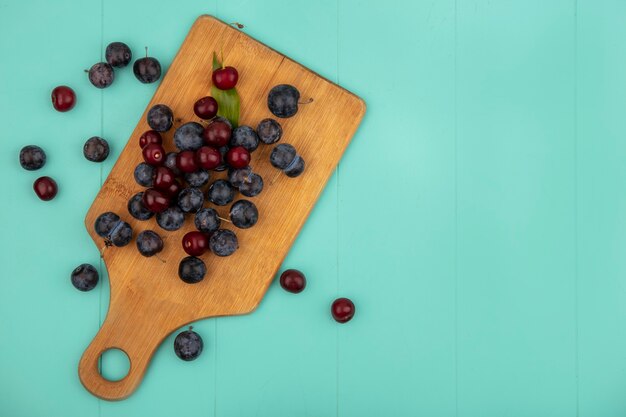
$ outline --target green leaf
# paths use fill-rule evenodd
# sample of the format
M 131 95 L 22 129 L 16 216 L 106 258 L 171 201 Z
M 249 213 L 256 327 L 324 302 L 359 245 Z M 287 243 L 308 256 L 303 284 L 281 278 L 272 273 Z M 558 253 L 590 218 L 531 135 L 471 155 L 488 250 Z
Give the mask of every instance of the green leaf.
M 211 93 L 218 103 L 218 116 L 222 116 L 230 121 L 234 128 L 238 126 L 240 107 L 240 98 L 235 88 L 228 90 L 221 90 L 212 85 L 211 89 Z
M 221 90 L 214 86 L 211 86 L 211 95 L 215 98 L 218 103 L 218 116 L 222 116 L 230 121 L 234 128 L 238 126 L 240 107 L 240 98 L 235 88 L 228 90 Z M 213 71 L 222 68 L 222 65 L 219 61 L 215 52 L 213 53 Z
M 213 61 L 212 70 L 214 71 L 217 69 L 221 69 L 222 67 L 222 65 L 218 59 L 216 54 L 214 51 L 213 56 Z

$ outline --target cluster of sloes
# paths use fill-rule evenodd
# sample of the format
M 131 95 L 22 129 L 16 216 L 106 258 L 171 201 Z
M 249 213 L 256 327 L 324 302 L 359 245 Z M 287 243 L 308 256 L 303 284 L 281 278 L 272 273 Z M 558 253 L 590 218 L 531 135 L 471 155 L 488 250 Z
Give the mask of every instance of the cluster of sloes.
M 273 145 L 281 140 L 284 132 L 279 122 L 271 118 L 264 119 L 254 128 L 244 125 L 234 128 L 228 119 L 217 116 L 219 104 L 215 98 L 207 96 L 194 103 L 194 115 L 209 123 L 205 126 L 196 122 L 184 123 L 174 130 L 173 141 L 178 151 L 167 153 L 164 148 L 162 134 L 171 130 L 174 123 L 173 111 L 164 104 L 156 104 L 148 112 L 147 121 L 151 129 L 140 136 L 139 143 L 144 161 L 134 169 L 134 179 L 146 189 L 133 195 L 128 201 L 127 210 L 134 219 L 144 221 L 156 216 L 157 225 L 167 232 L 182 228 L 186 216 L 192 216 L 197 230 L 185 234 L 182 240 L 183 249 L 188 255 L 179 264 L 179 278 L 186 283 L 197 283 L 204 279 L 206 267 L 200 256 L 209 251 L 220 257 L 232 255 L 239 247 L 235 231 L 220 227 L 223 220 L 240 229 L 252 228 L 260 218 L 256 205 L 248 199 L 235 199 L 237 193 L 249 198 L 259 195 L 264 187 L 263 178 L 250 167 L 252 154 L 260 144 Z M 106 46 L 105 61 L 97 63 L 87 70 L 90 83 L 101 89 L 111 86 L 115 78 L 115 68 L 125 68 L 132 61 L 132 52 L 126 43 L 114 42 Z M 124 247 L 132 241 L 133 231 L 131 225 L 114 212 L 104 212 L 95 220 L 94 229 L 107 246 Z M 300 93 L 293 85 L 281 84 L 270 89 L 267 100 L 268 109 L 278 118 L 290 118 L 298 112 Z M 292 145 L 283 143 L 273 147 L 269 160 L 271 165 L 292 178 L 304 173 L 305 161 Z M 191 327 L 177 335 L 174 344 L 175 353 L 184 361 L 195 360 L 203 350 L 203 339 Z M 134 75 L 141 83 L 154 83 L 161 77 L 161 66 L 157 59 L 149 57 L 146 47 L 146 56 L 135 61 L 133 68 Z M 91 291 L 99 281 L 98 271 L 90 264 L 81 264 L 71 272 L 71 282 L 79 291 Z M 164 241 L 154 230 L 142 230 L 136 237 L 137 248 L 142 256 L 153 257 L 163 250 Z M 46 155 L 42 148 L 30 144 L 20 151 L 19 160 L 22 167 L 29 171 L 41 169 L 46 164 Z M 103 162 L 111 151 L 107 141 L 95 135 L 86 141 L 82 149 L 85 158 L 93 162 Z M 53 107 L 60 112 L 67 112 L 76 105 L 76 94 L 69 86 L 59 86 L 53 89 L 51 96 Z M 236 87 L 239 75 L 235 68 L 228 66 L 213 70 L 212 80 L 217 89 L 228 90 Z M 289 269 L 280 276 L 280 284 L 287 291 L 297 293 L 304 289 L 307 280 L 300 271 Z M 331 308 L 332 316 L 341 324 L 354 316 L 354 304 L 347 298 L 336 299 Z M 57 195 L 57 184 L 51 177 L 39 177 L 34 184 L 35 193 L 43 200 L 50 200 Z M 205 202 L 220 207 L 230 205 L 229 220 L 220 217 L 215 208 L 205 206 Z M 212 172 L 219 172 L 228 170 L 226 179 L 216 179 L 211 182 Z
M 135 219 L 144 221 L 156 216 L 156 222 L 164 231 L 174 231 L 183 227 L 186 216 L 192 216 L 197 230 L 184 234 L 181 246 L 188 256 L 181 260 L 178 273 L 181 280 L 187 283 L 198 283 L 206 276 L 206 265 L 199 257 L 208 251 L 220 257 L 231 256 L 239 247 L 237 236 L 233 230 L 222 228 L 222 221 L 226 221 L 241 229 L 253 227 L 258 221 L 259 213 L 255 204 L 246 198 L 234 201 L 237 193 L 250 198 L 260 195 L 264 186 L 263 178 L 250 167 L 252 153 L 262 144 L 273 145 L 279 141 L 284 133 L 279 122 L 271 118 L 263 119 L 255 129 L 247 125 L 241 125 L 233 129 L 231 122 L 227 119 L 217 116 L 219 104 L 212 96 L 199 98 L 194 105 L 194 112 L 200 119 L 210 121 L 206 126 L 194 121 L 184 123 L 174 129 L 173 142 L 178 151 L 167 153 L 163 145 L 163 135 L 174 127 L 174 113 L 166 104 L 156 104 L 147 111 L 147 123 L 151 129 L 140 135 L 139 143 L 144 161 L 136 166 L 134 172 L 135 181 L 146 189 L 133 195 L 128 202 L 128 211 Z M 277 117 L 290 117 L 296 114 L 300 94 L 295 87 L 283 84 L 272 88 L 268 96 L 268 108 Z M 305 170 L 304 160 L 290 144 L 279 144 L 271 152 L 270 163 L 290 177 L 297 177 Z M 163 240 L 155 231 L 147 230 L 137 236 L 137 248 L 143 256 L 153 256 L 163 249 Z M 226 67 L 213 72 L 213 83 L 219 88 L 235 88 L 239 73 L 232 67 Z M 215 207 L 205 207 L 206 202 L 218 207 L 230 205 L 229 220 L 220 217 Z M 212 172 L 218 172 L 228 170 L 227 178 L 211 180 Z
M 146 189 L 131 196 L 127 209 L 135 219 L 144 221 L 156 216 L 156 222 L 164 231 L 175 231 L 183 226 L 186 216 L 192 216 L 197 230 L 185 234 L 182 240 L 182 248 L 189 255 L 181 260 L 178 273 L 181 280 L 190 284 L 202 281 L 206 274 L 206 266 L 200 257 L 208 251 L 219 257 L 231 256 L 239 247 L 237 236 L 234 231 L 222 227 L 222 221 L 226 221 L 241 229 L 253 227 L 258 221 L 259 213 L 255 204 L 246 198 L 234 201 L 237 193 L 250 198 L 260 195 L 264 186 L 263 178 L 251 169 L 251 156 L 261 143 L 272 145 L 281 139 L 283 131 L 279 122 L 270 118 L 262 120 L 255 129 L 244 124 L 234 128 L 228 119 L 217 116 L 219 104 L 215 98 L 208 96 L 195 101 L 194 112 L 196 116 L 209 122 L 206 126 L 194 121 L 184 123 L 174 129 L 173 142 L 178 151 L 167 153 L 163 145 L 163 134 L 174 127 L 174 113 L 166 104 L 155 104 L 147 112 L 147 122 L 151 130 L 144 132 L 139 139 L 143 160 L 134 170 L 135 181 Z M 290 117 L 296 114 L 299 94 L 294 86 L 280 85 L 273 88 L 268 95 L 268 108 L 277 117 Z M 292 145 L 282 144 L 275 147 L 270 156 L 270 163 L 290 177 L 296 177 L 304 171 L 304 161 Z M 156 232 L 149 230 L 138 235 L 137 246 L 142 255 L 151 256 L 163 249 L 163 241 Z M 233 89 L 238 81 L 238 73 L 232 66 L 213 71 L 213 84 L 220 89 Z M 229 220 L 221 218 L 215 208 L 205 206 L 206 202 L 218 207 L 230 205 Z M 218 172 L 228 170 L 227 178 L 211 180 L 212 172 Z
M 247 125 L 234 126 L 228 119 L 217 116 L 219 104 L 215 98 L 207 96 L 199 99 L 194 105 L 194 115 L 209 123 L 205 125 L 191 120 L 174 127 L 174 114 L 166 104 L 156 104 L 147 112 L 147 122 L 150 128 L 139 137 L 143 161 L 134 168 L 134 180 L 145 189 L 131 196 L 127 206 L 129 214 L 137 220 L 145 221 L 154 217 L 159 227 L 167 232 L 182 228 L 187 217 L 192 217 L 197 230 L 186 233 L 182 240 L 182 247 L 187 255 L 179 262 L 178 275 L 183 282 L 191 284 L 202 281 L 206 274 L 206 265 L 200 257 L 208 251 L 219 257 L 231 256 L 239 247 L 236 232 L 221 225 L 225 221 L 240 229 L 252 228 L 258 221 L 259 213 L 255 204 L 247 198 L 254 198 L 264 190 L 264 180 L 251 166 L 252 155 L 260 144 L 275 145 L 283 137 L 283 129 L 277 120 L 270 118 L 263 119 L 255 128 Z M 94 226 L 97 234 L 103 238 L 108 246 L 126 246 L 132 239 L 133 229 L 115 213 L 108 212 L 100 215 Z M 280 84 L 271 89 L 267 102 L 270 112 L 281 119 L 297 114 L 300 94 L 292 85 Z M 305 169 L 305 162 L 292 145 L 282 143 L 275 146 L 270 153 L 269 163 L 292 178 L 299 176 Z M 203 344 L 199 335 L 190 329 L 178 335 L 175 342 L 175 352 L 183 360 L 193 360 L 201 353 Z M 141 255 L 151 257 L 163 250 L 164 242 L 155 230 L 144 230 L 137 235 L 136 246 Z M 232 66 L 213 71 L 213 84 L 223 90 L 234 88 L 238 79 L 238 73 Z M 79 289 L 89 287 L 84 281 L 97 282 L 97 272 L 81 264 L 72 276 L 72 281 Z M 177 151 L 167 152 L 164 146 L 164 135 L 174 129 L 172 141 Z M 221 218 L 216 208 L 229 206 L 229 219 Z M 227 171 L 226 178 L 212 178 L 216 172 Z M 246 198 L 236 198 L 237 193 Z
M 218 207 L 230 205 L 229 215 L 231 224 L 243 230 L 252 227 L 257 223 L 259 215 L 256 205 L 251 201 L 243 198 L 234 202 L 237 192 L 248 199 L 261 194 L 264 185 L 263 178 L 250 167 L 251 155 L 258 147 L 262 139 L 269 140 L 264 136 L 260 137 L 251 126 L 241 125 L 234 129 L 227 119 L 217 117 L 218 103 L 211 97 L 203 97 L 194 105 L 194 113 L 203 120 L 212 120 L 205 126 L 196 122 L 187 122 L 175 129 L 173 140 L 178 152 L 165 152 L 162 134 L 173 127 L 173 113 L 169 107 L 163 104 L 157 104 L 148 111 L 147 121 L 152 130 L 146 132 L 139 138 L 144 161 L 135 168 L 134 175 L 136 182 L 147 189 L 132 196 L 128 206 L 129 213 L 138 220 L 147 220 L 155 215 L 158 226 L 167 231 L 178 230 L 184 225 L 186 215 L 192 216 L 197 230 L 185 234 L 182 241 L 183 250 L 189 255 L 182 260 L 179 267 L 179 276 L 184 282 L 193 283 L 201 281 L 206 273 L 206 266 L 199 257 L 209 250 L 217 256 L 230 256 L 239 248 L 236 232 L 222 227 L 222 220 L 215 208 L 205 206 L 206 202 Z M 219 172 L 228 169 L 227 179 L 212 179 L 212 172 Z M 264 129 L 274 135 L 270 140 L 276 142 L 281 136 L 273 130 Z M 271 124 L 282 133 L 279 123 L 273 120 Z
M 186 233 L 182 241 L 183 250 L 189 255 L 180 262 L 178 274 L 181 280 L 190 284 L 202 281 L 206 273 L 206 265 L 199 257 L 209 250 L 217 256 L 229 256 L 238 249 L 238 240 L 234 231 L 220 227 L 222 219 L 214 208 L 203 206 L 207 201 L 216 206 L 225 206 L 232 203 L 229 212 L 230 222 L 241 230 L 253 227 L 258 221 L 259 213 L 254 203 L 244 198 L 234 202 L 236 192 L 251 198 L 260 194 L 264 186 L 263 178 L 250 167 L 251 155 L 258 147 L 260 142 L 271 145 L 279 141 L 283 133 L 280 123 L 270 118 L 262 120 L 256 130 L 244 124 L 233 129 L 228 119 L 217 117 L 218 103 L 213 97 L 203 97 L 194 104 L 194 112 L 200 119 L 212 121 L 205 127 L 197 122 L 187 122 L 176 128 L 172 139 L 178 151 L 166 153 L 161 134 L 173 128 L 174 114 L 165 104 L 157 104 L 148 111 L 147 120 L 150 130 L 141 135 L 139 143 L 144 161 L 135 168 L 134 177 L 137 183 L 147 189 L 132 196 L 128 204 L 128 212 L 138 220 L 147 220 L 156 215 L 157 224 L 166 231 L 175 231 L 184 225 L 185 215 L 193 215 L 196 231 Z M 290 117 L 296 114 L 299 94 L 295 87 L 282 85 L 274 88 L 268 97 L 268 107 L 277 117 Z M 304 161 L 290 144 L 282 144 L 275 147 L 270 156 L 270 163 L 290 177 L 296 177 L 304 171 Z M 175 354 L 184 361 L 195 360 L 203 350 L 203 339 L 191 327 L 177 335 L 174 344 Z M 137 237 L 137 248 L 143 256 L 153 256 L 163 249 L 163 239 L 153 230 L 144 230 Z M 212 81 L 219 89 L 233 89 L 238 79 L 238 72 L 230 66 L 214 72 Z M 219 172 L 228 169 L 227 179 L 217 179 L 210 183 L 211 171 Z M 276 90 L 285 92 L 277 95 Z M 297 97 L 292 101 L 294 91 Z
M 208 251 L 219 257 L 231 256 L 239 247 L 236 232 L 222 227 L 223 220 L 240 229 L 252 228 L 260 217 L 256 205 L 248 199 L 236 199 L 236 194 L 251 198 L 260 194 L 264 186 L 263 178 L 250 167 L 253 152 L 262 144 L 273 145 L 280 141 L 284 132 L 279 122 L 271 118 L 264 119 L 255 127 L 241 125 L 233 129 L 231 122 L 225 118 L 217 116 L 219 104 L 213 97 L 206 96 L 199 99 L 194 105 L 194 112 L 200 119 L 210 121 L 206 126 L 194 121 L 184 123 L 174 128 L 173 142 L 178 151 L 165 152 L 163 135 L 174 127 L 174 113 L 166 104 L 156 104 L 147 111 L 147 123 L 151 129 L 140 135 L 139 143 L 144 161 L 134 168 L 134 180 L 146 189 L 131 196 L 127 207 L 131 216 L 142 221 L 155 217 L 160 228 L 166 231 L 175 231 L 182 227 L 187 216 L 192 216 L 197 230 L 184 234 L 181 246 L 188 256 L 181 260 L 178 273 L 181 280 L 189 284 L 200 282 L 206 276 L 206 266 L 200 257 Z M 297 113 L 299 93 L 295 87 L 288 85 L 277 85 L 268 94 L 268 108 L 277 117 L 291 117 Z M 297 177 L 305 170 L 304 160 L 290 144 L 279 144 L 271 151 L 270 163 L 290 177 Z M 163 250 L 163 240 L 155 231 L 147 230 L 137 235 L 137 247 L 142 256 L 152 256 Z M 226 67 L 213 73 L 215 86 L 233 88 L 238 80 L 238 74 L 234 68 Z M 222 218 L 214 207 L 205 207 L 205 202 L 217 207 L 230 205 L 229 220 Z M 213 173 L 228 170 L 226 178 L 212 179 Z M 214 76 L 219 71 L 227 71 L 219 79 Z
M 129 64 L 132 58 L 132 52 L 128 46 L 122 42 L 113 42 L 108 45 L 105 51 L 105 56 L 106 62 L 99 62 L 95 64 L 87 71 L 90 82 L 97 88 L 105 88 L 110 86 L 113 82 L 115 78 L 115 73 L 114 68 L 124 68 Z M 161 67 L 159 62 L 156 58 L 148 57 L 147 48 L 146 46 L 146 56 L 135 61 L 133 68 L 134 74 L 139 81 L 143 83 L 152 83 L 158 80 L 161 75 Z

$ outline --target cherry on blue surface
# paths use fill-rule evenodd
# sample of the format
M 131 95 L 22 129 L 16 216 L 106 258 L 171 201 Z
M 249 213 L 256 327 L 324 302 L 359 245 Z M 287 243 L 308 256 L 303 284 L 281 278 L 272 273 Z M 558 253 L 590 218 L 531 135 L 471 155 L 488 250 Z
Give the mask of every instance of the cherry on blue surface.
M 67 86 L 58 86 L 52 90 L 51 95 L 51 99 L 53 106 L 57 111 L 62 112 L 66 112 L 70 110 L 75 106 L 76 102 L 76 96 L 74 90 Z
M 331 313 L 334 319 L 338 322 L 343 324 L 351 320 L 355 313 L 355 305 L 350 299 L 346 298 L 338 298 L 332 303 L 331 308 Z
M 51 178 L 47 176 L 44 176 L 37 179 L 34 183 L 33 187 L 36 194 L 41 200 L 46 201 L 52 200 L 56 195 L 58 191 L 57 183 Z
M 306 278 L 304 274 L 300 271 L 295 269 L 288 269 L 281 274 L 279 281 L 282 288 L 289 292 L 294 293 L 300 293 L 305 289 L 306 285 Z

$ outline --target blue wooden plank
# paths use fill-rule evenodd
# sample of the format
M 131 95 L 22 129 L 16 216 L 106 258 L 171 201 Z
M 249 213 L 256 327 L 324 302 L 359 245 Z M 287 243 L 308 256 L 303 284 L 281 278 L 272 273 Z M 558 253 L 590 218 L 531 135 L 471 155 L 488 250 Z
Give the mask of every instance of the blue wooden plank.
M 83 71 L 82 53 L 100 48 L 99 4 L 82 4 L 71 24 L 58 24 L 67 20 L 66 10 L 78 9 L 79 1 L 61 0 L 57 2 L 38 1 L 28 2 L 0 1 L 0 50 L 4 58 L 0 70 L 0 122 L 5 130 L 1 144 L 0 176 L 6 179 L 3 203 L 0 261 L 0 415 L 20 417 L 35 416 L 74 416 L 97 415 L 98 400 L 86 394 L 78 379 L 77 368 L 81 353 L 98 326 L 98 292 L 81 293 L 73 288 L 69 278 L 72 270 L 82 262 L 98 263 L 99 255 L 84 228 L 82 220 L 91 202 L 91 195 L 84 191 L 98 189 L 100 169 L 85 160 L 80 149 L 92 126 L 99 126 L 100 102 L 87 93 L 91 87 Z M 23 171 L 18 162 L 19 149 L 27 144 L 37 144 L 47 152 L 47 164 L 37 172 Z M 69 84 L 78 94 L 78 104 L 71 112 L 63 114 L 52 109 L 50 91 L 59 84 Z M 53 177 L 60 187 L 57 197 L 48 203 L 38 200 L 32 189 L 33 180 L 44 174 Z
M 328 305 L 334 296 L 349 296 L 356 303 L 356 315 L 352 322 L 337 326 L 339 341 L 338 383 L 340 416 L 414 415 L 451 416 L 455 411 L 454 277 L 454 2 L 397 1 L 376 3 L 359 0 L 341 1 L 339 5 L 339 82 L 363 97 L 368 105 L 368 114 L 339 166 L 339 285 L 336 293 L 328 296 Z
M 621 1 L 608 1 L 596 2 L 581 0 L 578 4 L 577 104 L 578 130 L 578 222 L 579 255 L 578 259 L 579 281 L 579 402 L 580 416 L 604 417 L 626 415 L 626 399 L 623 394 L 626 383 L 626 309 L 626 287 L 624 278 L 626 271 L 626 223 L 625 218 L 626 196 L 624 192 L 626 181 L 626 128 L 623 122 L 626 103 L 626 51 L 621 44 L 626 29 L 623 24 L 626 13 L 626 4 Z
M 493 2 L 485 1 L 459 1 L 457 21 L 457 92 L 458 272 L 458 398 L 460 416 L 526 416 L 530 415 L 571 416 L 576 413 L 575 344 L 575 266 L 574 100 L 574 3 L 570 1 Z

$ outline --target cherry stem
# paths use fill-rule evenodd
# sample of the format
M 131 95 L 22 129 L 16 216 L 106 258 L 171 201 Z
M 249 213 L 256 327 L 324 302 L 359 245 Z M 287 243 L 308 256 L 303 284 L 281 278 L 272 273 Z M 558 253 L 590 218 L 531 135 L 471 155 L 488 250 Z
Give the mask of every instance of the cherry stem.
M 166 260 L 162 259 L 158 254 L 153 255 L 160 261 L 163 263 L 166 263 Z
M 146 45 L 145 47 L 146 59 L 148 56 L 148 48 Z
M 228 219 L 223 218 L 219 216 L 218 217 L 219 219 L 225 221 L 229 223 L 231 223 L 233 222 Z
M 112 242 L 110 240 L 106 239 L 105 240 L 105 244 L 100 250 L 100 256 L 102 259 L 105 250 L 109 247 L 112 246 Z
M 230 25 L 235 26 L 239 29 L 243 29 L 245 26 L 243 24 L 236 22 L 232 22 L 234 23 L 230 23 Z
M 311 96 L 307 101 L 303 102 L 298 102 L 298 104 L 304 105 L 312 103 L 314 100 Z

